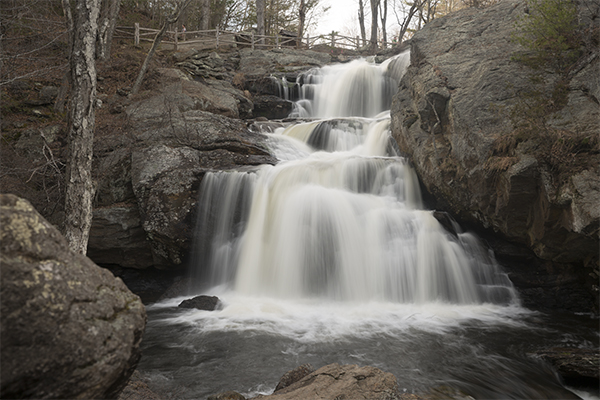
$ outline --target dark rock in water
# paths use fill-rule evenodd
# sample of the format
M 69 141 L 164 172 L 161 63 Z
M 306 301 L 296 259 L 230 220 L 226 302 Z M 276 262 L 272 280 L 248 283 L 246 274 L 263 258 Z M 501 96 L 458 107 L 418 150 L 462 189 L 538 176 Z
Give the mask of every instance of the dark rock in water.
M 565 381 L 568 385 L 596 387 L 600 386 L 600 350 L 597 348 L 552 348 L 550 349 L 538 351 L 529 355 L 543 360 L 553 366 Z
M 218 394 L 209 396 L 206 400 L 247 400 L 244 396 L 237 392 L 233 391 L 226 391 L 228 392 L 223 392 Z
M 12 195 L 0 195 L 0 226 L 2 240 L 0 250 L 1 280 L 1 382 L 0 397 L 5 398 L 114 398 L 122 390 L 140 358 L 139 347 L 146 321 L 145 309 L 140 299 L 129 291 L 122 281 L 84 256 L 70 251 L 65 238 L 34 209 L 27 201 Z
M 447 231 L 453 235 L 453 236 L 457 236 L 459 232 L 457 229 L 458 225 L 454 219 L 446 212 L 440 211 L 433 211 L 433 215 L 438 221 L 445 229 Z
M 283 375 L 276 387 L 275 392 L 287 387 L 296 382 L 315 371 L 314 367 L 310 364 L 304 364 L 290 371 Z
M 313 400 L 338 399 L 359 399 L 388 400 L 399 399 L 400 395 L 396 379 L 393 374 L 384 372 L 374 367 L 366 366 L 330 364 L 319 369 L 296 382 L 268 396 L 259 397 L 262 399 L 275 400 L 309 399 Z
M 213 311 L 219 307 L 220 303 L 219 298 L 215 296 L 209 296 L 201 295 L 191 299 L 185 300 L 179 304 L 179 307 L 186 308 L 195 308 L 201 310 Z

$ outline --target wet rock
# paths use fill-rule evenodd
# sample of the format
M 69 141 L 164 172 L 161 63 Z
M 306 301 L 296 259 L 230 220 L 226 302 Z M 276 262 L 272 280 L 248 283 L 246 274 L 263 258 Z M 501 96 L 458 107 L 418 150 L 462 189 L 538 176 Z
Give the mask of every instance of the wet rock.
M 193 298 L 185 300 L 180 303 L 178 307 L 185 308 L 193 308 L 201 310 L 212 311 L 217 310 L 220 306 L 220 301 L 218 297 L 212 296 L 201 295 Z
M 310 364 L 304 364 L 290 371 L 283 375 L 276 387 L 275 392 L 287 387 L 296 382 L 315 371 L 314 367 Z
M 254 97 L 254 109 L 253 113 L 255 117 L 264 117 L 268 119 L 284 119 L 290 114 L 293 108 L 293 103 L 276 96 L 268 95 Z
M 28 202 L 13 195 L 0 195 L 1 263 L 1 393 L 1 398 L 114 398 L 122 389 L 135 368 L 140 357 L 139 347 L 146 319 L 145 310 L 139 298 L 131 293 L 120 279 L 115 278 L 109 271 L 97 266 L 87 257 L 71 252 L 63 236 L 36 212 Z
M 598 387 L 600 383 L 599 377 L 600 373 L 600 350 L 596 348 L 550 348 L 552 349 L 543 350 L 532 353 L 529 353 L 530 356 L 541 359 L 553 366 L 565 381 L 568 385 L 581 386 Z
M 356 365 L 348 365 L 330 364 L 319 369 L 296 382 L 268 396 L 261 397 L 261 399 L 277 400 L 292 399 L 359 399 L 388 400 L 399 399 L 400 395 L 395 377 L 391 374 L 369 366 L 360 367 Z

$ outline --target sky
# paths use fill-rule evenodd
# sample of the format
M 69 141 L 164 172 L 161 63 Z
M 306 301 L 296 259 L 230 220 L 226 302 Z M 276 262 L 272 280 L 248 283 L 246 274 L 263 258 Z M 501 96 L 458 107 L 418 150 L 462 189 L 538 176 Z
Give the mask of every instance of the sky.
M 345 35 L 348 28 L 355 26 L 354 30 L 358 32 L 358 24 L 356 16 L 358 11 L 358 2 L 355 0 L 321 0 L 323 5 L 331 6 L 330 10 L 322 17 L 317 17 L 318 25 L 315 31 L 318 34 L 324 34 L 329 33 L 333 30 Z
M 333 30 L 343 35 L 354 37 L 360 34 L 357 15 L 358 15 L 358 0 L 321 0 L 322 5 L 331 6 L 330 10 L 322 16 L 317 16 L 318 26 L 310 34 L 328 34 Z M 398 26 L 395 15 L 391 9 L 388 9 L 387 24 L 387 28 L 388 34 L 392 33 Z M 369 0 L 364 0 L 364 4 L 366 16 L 365 24 L 367 29 L 367 35 L 370 35 L 370 4 Z M 389 2 L 391 7 L 392 2 Z

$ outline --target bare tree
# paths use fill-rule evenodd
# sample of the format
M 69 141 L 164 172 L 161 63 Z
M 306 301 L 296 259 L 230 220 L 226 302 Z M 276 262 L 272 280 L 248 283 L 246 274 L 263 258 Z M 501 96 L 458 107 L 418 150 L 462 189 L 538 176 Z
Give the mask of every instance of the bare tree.
M 165 21 L 157 34 L 140 70 L 130 93 L 131 95 L 136 94 L 139 90 L 146 72 L 160 42 L 166 31 L 168 26 L 177 22 L 179 19 L 182 13 L 192 0 L 182 0 L 176 4 L 175 9 L 169 17 Z
M 414 2 L 410 5 L 410 9 L 407 11 L 403 10 L 403 18 L 400 18 L 397 7 L 394 7 L 394 12 L 396 16 L 396 19 L 400 28 L 398 35 L 398 44 L 402 43 L 404 37 L 408 29 L 413 18 L 420 8 L 421 6 L 421 0 L 414 0 Z M 402 6 L 405 3 L 401 2 Z
M 70 49 L 69 56 L 71 97 L 68 118 L 68 164 L 66 174 L 65 213 L 65 236 L 72 250 L 82 254 L 86 253 L 92 219 L 92 201 L 94 194 L 91 172 L 92 165 L 93 137 L 95 125 L 96 81 L 96 43 L 100 10 L 100 0 L 74 0 L 74 11 L 69 0 L 62 0 L 68 30 L 70 34 Z
M 265 0 L 256 0 L 257 27 L 258 35 L 263 36 L 265 35 Z M 264 45 L 264 37 L 260 37 L 260 43 Z
M 361 37 L 363 44 L 363 46 L 366 42 L 365 18 L 364 5 L 363 0 L 359 0 L 359 4 L 358 17 L 360 28 L 361 33 Z
M 378 27 L 378 11 L 380 0 L 370 0 L 371 10 L 371 27 L 370 44 L 370 48 L 372 51 L 376 51 L 378 46 L 377 47 Z
M 380 4 L 379 6 L 381 25 L 382 35 L 382 39 L 383 43 L 387 43 L 387 26 L 386 28 L 387 23 L 388 1 L 389 0 L 380 0 Z M 383 10 L 381 7 L 382 3 L 383 5 Z
M 211 13 L 210 4 L 210 0 L 201 0 L 201 7 L 200 11 L 201 13 L 201 17 L 200 30 L 209 30 L 210 28 L 210 21 Z
M 119 0 L 101 0 L 102 5 L 101 9 L 97 48 L 97 59 L 105 60 L 110 57 L 112 42 L 112 38 L 116 27 L 121 1 Z
M 306 0 L 300 0 L 299 11 L 298 31 L 297 38 L 298 36 L 297 44 L 298 49 L 301 45 L 304 32 L 304 28 L 306 17 L 307 5 Z

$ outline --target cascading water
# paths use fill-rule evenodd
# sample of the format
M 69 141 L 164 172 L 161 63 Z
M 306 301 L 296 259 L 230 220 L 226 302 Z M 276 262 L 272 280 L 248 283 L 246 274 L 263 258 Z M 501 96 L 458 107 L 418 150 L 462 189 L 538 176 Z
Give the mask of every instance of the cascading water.
M 391 301 L 405 303 L 422 303 L 440 301 L 462 304 L 515 302 L 516 296 L 509 280 L 498 268 L 490 256 L 481 251 L 470 234 L 462 233 L 454 237 L 445 231 L 430 212 L 422 209 L 419 187 L 415 174 L 390 144 L 389 113 L 384 113 L 407 59 L 404 55 L 379 66 L 360 59 L 347 65 L 337 65 L 310 72 L 302 79 L 311 87 L 313 109 L 318 117 L 326 116 L 335 118 L 291 125 L 270 135 L 274 154 L 285 162 L 250 173 L 209 174 L 203 183 L 202 218 L 199 222 L 199 268 L 207 268 L 210 285 L 229 284 L 238 293 L 286 298 L 305 298 L 314 296 L 345 301 Z M 217 219 L 209 224 L 208 218 Z
M 423 209 L 417 178 L 390 136 L 390 100 L 408 63 L 407 53 L 378 66 L 364 60 L 312 70 L 300 77 L 292 92 L 298 94 L 294 115 L 303 119 L 266 133 L 271 151 L 281 162 L 247 171 L 208 173 L 202 181 L 194 255 L 193 292 L 219 295 L 225 307 L 215 312 L 173 310 L 181 298 L 170 300 L 149 307 L 150 320 L 144 341 L 146 357 L 140 367 L 150 379 L 179 398 L 196 398 L 231 389 L 250 395 L 271 392 L 282 373 L 308 361 L 318 367 L 332 362 L 374 365 L 397 375 L 401 389 L 412 392 L 447 384 L 480 398 L 534 398 L 556 389 L 563 397 L 566 393 L 551 373 L 539 372 L 539 365 L 522 357 L 523 340 L 541 341 L 573 336 L 541 333 L 528 327 L 531 313 L 519 307 L 517 296 L 507 276 L 500 269 L 490 251 L 471 233 L 446 231 L 430 211 Z M 483 331 L 491 339 L 484 346 L 479 340 Z M 281 94 L 290 95 L 288 83 Z

